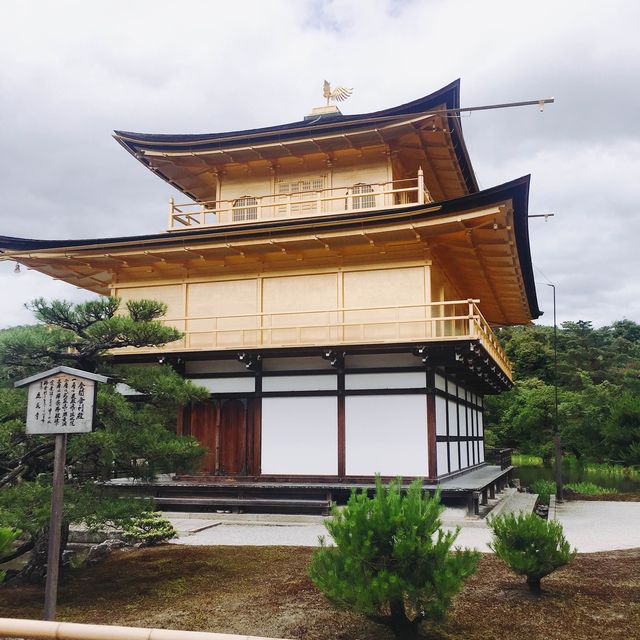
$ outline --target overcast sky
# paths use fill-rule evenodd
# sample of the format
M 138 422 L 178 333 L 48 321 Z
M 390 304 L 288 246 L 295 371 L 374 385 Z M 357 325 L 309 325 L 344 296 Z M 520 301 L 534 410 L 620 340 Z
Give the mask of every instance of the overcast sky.
M 530 219 L 532 254 L 538 282 L 547 278 L 558 286 L 558 320 L 591 320 L 598 326 L 623 318 L 640 321 L 640 224 L 638 187 L 640 174 L 640 2 L 541 1 L 530 2 L 393 0 L 311 1 L 300 0 L 166 1 L 4 1 L 0 4 L 0 235 L 36 238 L 72 238 L 132 235 L 163 231 L 171 187 L 134 160 L 110 137 L 113 129 L 160 133 L 203 133 L 257 127 L 297 120 L 322 103 L 322 80 L 354 87 L 353 97 L 341 106 L 343 113 L 360 113 L 392 106 L 423 96 L 461 77 L 461 102 L 464 107 L 556 96 L 542 114 L 532 107 L 475 113 L 462 121 L 465 137 L 481 189 L 532 173 L 530 213 L 556 213 L 549 221 Z M 13 273 L 14 263 L 0 263 L 1 327 L 32 321 L 23 304 L 39 295 L 84 300 L 88 293 L 29 270 Z M 552 322 L 551 288 L 537 287 L 544 323 Z

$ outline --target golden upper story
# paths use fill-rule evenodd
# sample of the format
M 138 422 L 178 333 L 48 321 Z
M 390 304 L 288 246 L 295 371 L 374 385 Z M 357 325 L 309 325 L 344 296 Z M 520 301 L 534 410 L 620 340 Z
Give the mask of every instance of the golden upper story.
M 116 139 L 145 165 L 192 199 L 188 204 L 170 202 L 168 231 L 143 236 L 82 240 L 34 240 L 0 237 L 1 256 L 91 291 L 123 297 L 160 299 L 168 305 L 167 322 L 184 332 L 184 339 L 162 349 L 171 352 L 355 344 L 442 342 L 466 339 L 479 341 L 508 377 L 511 370 L 490 326 L 526 323 L 538 315 L 527 233 L 528 176 L 479 192 L 454 110 L 459 107 L 457 82 L 428 97 L 392 109 L 355 116 L 332 115 L 277 127 L 224 134 L 165 136 L 116 132 Z
M 146 166 L 193 200 L 186 203 L 170 203 L 168 230 L 324 215 L 334 213 L 400 208 L 407 205 L 452 199 L 478 190 L 464 144 L 458 117 L 454 112 L 458 106 L 458 87 L 455 83 L 431 95 L 399 107 L 357 116 L 342 115 L 336 108 L 288 125 L 220 134 L 190 135 L 162 135 L 115 132 L 115 139 Z

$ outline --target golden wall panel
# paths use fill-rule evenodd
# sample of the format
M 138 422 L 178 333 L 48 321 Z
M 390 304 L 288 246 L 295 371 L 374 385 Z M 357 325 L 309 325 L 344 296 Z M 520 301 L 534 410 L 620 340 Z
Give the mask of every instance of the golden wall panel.
M 173 284 L 171 285 L 151 286 L 129 287 L 115 290 L 114 294 L 122 300 L 123 305 L 130 300 L 137 300 L 146 299 L 164 302 L 167 306 L 167 311 L 165 316 L 167 325 L 175 328 L 182 332 L 185 331 L 186 324 L 184 320 L 185 312 L 185 287 L 180 284 Z M 181 340 L 164 346 L 167 350 L 183 344 L 184 340 Z
M 263 176 L 247 177 L 235 179 L 227 178 L 222 178 L 219 200 L 235 200 L 244 196 L 252 196 L 257 197 L 271 194 L 271 179 L 269 175 Z
M 189 340 L 189 347 L 225 347 L 246 344 L 248 340 L 257 340 L 255 329 L 259 326 L 259 319 L 256 314 L 260 311 L 258 296 L 258 280 L 253 278 L 244 280 L 192 283 L 188 284 L 187 301 L 187 309 Z
M 263 283 L 263 310 L 265 314 L 263 325 L 267 330 L 266 336 L 269 342 L 276 344 L 315 344 L 337 339 L 338 335 L 335 325 L 338 320 L 338 314 L 327 310 L 339 307 L 339 278 L 337 273 L 330 273 L 264 278 Z
M 130 300 L 149 299 L 164 302 L 167 306 L 167 312 L 165 317 L 171 322 L 167 323 L 177 328 L 182 331 L 184 330 L 185 302 L 185 294 L 183 285 L 179 284 L 173 284 L 172 285 L 129 287 L 116 290 L 115 295 L 122 299 L 123 304 Z
M 426 281 L 425 266 L 344 272 L 344 306 L 348 308 L 361 307 L 366 309 L 345 312 L 345 338 L 349 340 L 380 341 L 390 339 L 410 339 L 424 333 L 426 323 L 408 321 L 424 319 L 428 310 L 421 306 L 429 302 Z M 386 309 L 375 309 L 375 307 L 393 307 Z
M 438 263 L 434 263 L 431 269 L 431 298 L 433 302 L 452 300 L 458 300 L 462 297 L 452 284 Z M 434 330 L 437 337 L 448 337 L 458 335 L 466 332 L 466 320 L 447 320 L 434 323 Z M 431 308 L 432 316 L 435 318 L 452 315 L 452 310 L 450 305 L 435 305 Z M 467 308 L 460 304 L 453 315 L 461 315 L 467 313 Z

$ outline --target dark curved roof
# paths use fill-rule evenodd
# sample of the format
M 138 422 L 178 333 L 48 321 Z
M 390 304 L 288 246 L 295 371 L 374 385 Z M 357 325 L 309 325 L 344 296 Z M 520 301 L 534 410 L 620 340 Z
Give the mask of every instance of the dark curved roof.
M 320 132 L 328 134 L 356 130 L 374 121 L 381 125 L 387 124 L 403 116 L 410 116 L 441 109 L 455 110 L 460 108 L 460 81 L 459 79 L 431 94 L 399 106 L 364 114 L 346 115 L 339 114 L 326 116 L 269 127 L 220 133 L 198 134 L 146 134 L 117 130 L 113 132 L 116 140 L 138 159 L 144 162 L 144 150 L 165 151 L 189 151 L 224 150 L 232 146 L 285 141 L 306 137 L 315 132 Z M 469 193 L 478 192 L 478 186 L 463 138 L 460 118 L 448 113 L 447 118 L 457 159 Z
M 228 226 L 211 227 L 169 233 L 165 232 L 147 235 L 92 239 L 62 240 L 40 240 L 0 236 L 0 253 L 7 251 L 29 251 L 81 247 L 89 248 L 93 245 L 110 246 L 116 249 L 119 244 L 136 242 L 157 247 L 174 245 L 178 242 L 184 244 L 186 240 L 194 241 L 210 239 L 233 240 L 233 235 L 240 234 L 244 237 L 276 237 L 283 234 L 289 234 L 299 228 L 301 232 L 308 232 L 309 228 L 321 227 L 323 231 L 343 228 L 356 225 L 360 227 L 376 224 L 376 216 L 392 212 L 395 219 L 414 218 L 426 216 L 439 216 L 490 205 L 510 199 L 513 205 L 514 228 L 520 267 L 531 316 L 534 320 L 542 315 L 538 305 L 530 249 L 528 227 L 528 206 L 530 179 L 528 175 L 494 187 L 450 200 L 424 205 L 412 205 L 399 210 L 377 212 L 373 215 L 369 213 L 336 214 L 319 217 L 288 220 L 274 220 L 269 222 Z

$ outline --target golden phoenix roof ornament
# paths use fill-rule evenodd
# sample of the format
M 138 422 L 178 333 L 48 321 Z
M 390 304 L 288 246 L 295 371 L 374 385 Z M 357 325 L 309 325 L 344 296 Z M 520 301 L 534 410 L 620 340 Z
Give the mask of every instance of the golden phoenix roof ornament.
M 353 89 L 340 86 L 336 87 L 332 92 L 330 83 L 324 79 L 323 90 L 323 95 L 327 101 L 326 106 L 330 106 L 330 101 L 339 102 L 343 101 L 347 99 L 352 95 Z

